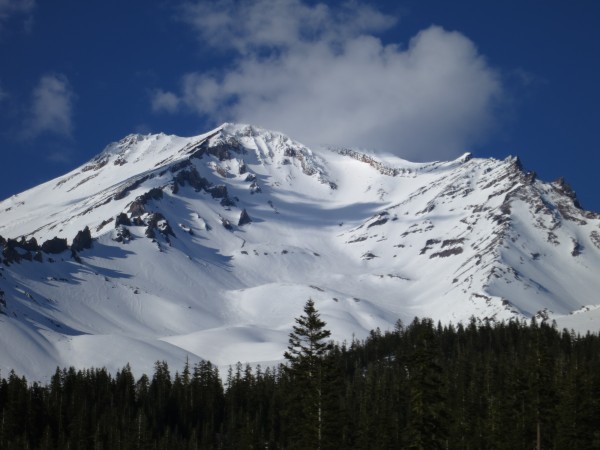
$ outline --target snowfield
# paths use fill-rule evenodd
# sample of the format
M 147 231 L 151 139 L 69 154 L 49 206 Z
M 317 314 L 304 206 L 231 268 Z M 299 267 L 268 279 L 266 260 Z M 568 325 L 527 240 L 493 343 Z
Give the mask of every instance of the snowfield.
M 600 329 L 600 215 L 580 209 L 573 193 L 563 179 L 547 184 L 522 168 L 516 157 L 503 160 L 473 158 L 468 154 L 449 162 L 413 163 L 392 157 L 378 157 L 349 149 L 309 149 L 281 134 L 246 125 L 226 124 L 203 135 L 190 138 L 163 135 L 132 135 L 109 146 L 92 161 L 59 178 L 0 202 L 0 242 L 3 253 L 0 265 L 0 369 L 4 375 L 11 369 L 32 379 L 46 380 L 58 366 L 105 366 L 113 372 L 129 362 L 137 375 L 152 371 L 155 360 L 166 360 L 175 369 L 205 358 L 222 367 L 241 362 L 272 364 L 281 361 L 292 325 L 308 298 L 312 298 L 336 341 L 362 338 L 373 328 L 390 329 L 398 319 L 408 323 L 416 316 L 448 321 L 531 319 L 556 321 L 558 326 L 582 332 Z M 92 237 L 91 248 L 44 253 L 39 246 L 55 237 L 66 238 L 68 246 L 87 226 Z

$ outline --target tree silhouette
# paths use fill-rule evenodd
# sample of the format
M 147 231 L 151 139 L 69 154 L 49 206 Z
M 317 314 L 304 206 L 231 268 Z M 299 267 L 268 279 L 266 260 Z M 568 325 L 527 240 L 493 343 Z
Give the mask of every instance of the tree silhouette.
M 309 299 L 304 308 L 304 315 L 295 319 L 296 324 L 289 336 L 289 344 L 284 356 L 288 362 L 287 371 L 293 382 L 294 389 L 290 394 L 289 415 L 294 417 L 292 424 L 292 434 L 295 438 L 292 445 L 296 445 L 300 448 L 311 448 L 318 449 L 322 448 L 323 426 L 323 410 L 325 370 L 324 358 L 333 345 L 326 340 L 330 337 L 331 332 L 325 328 L 326 323 L 321 319 L 312 299 Z

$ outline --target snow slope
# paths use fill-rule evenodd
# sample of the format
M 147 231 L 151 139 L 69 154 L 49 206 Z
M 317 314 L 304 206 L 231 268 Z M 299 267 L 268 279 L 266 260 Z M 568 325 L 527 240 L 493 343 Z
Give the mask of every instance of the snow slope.
M 376 327 L 391 328 L 398 319 L 408 322 L 417 316 L 456 322 L 475 316 L 483 321 L 538 317 L 578 331 L 600 329 L 599 271 L 600 267 L 600 215 L 580 209 L 573 193 L 563 180 L 546 184 L 522 169 L 517 158 L 503 160 L 471 158 L 468 153 L 452 162 L 414 163 L 391 157 L 381 158 L 347 149 L 309 149 L 281 134 L 246 125 L 226 124 L 203 135 L 190 138 L 163 135 L 132 135 L 109 146 L 92 161 L 59 178 L 0 202 L 0 246 L 3 251 L 0 279 L 0 371 L 15 370 L 37 380 L 48 376 L 58 366 L 104 366 L 114 371 L 129 362 L 138 373 L 151 371 L 155 360 L 165 360 L 179 369 L 185 360 L 208 359 L 222 367 L 244 361 L 267 364 L 281 360 L 291 326 L 308 298 L 313 299 L 337 341 L 361 337 Z M 90 245 L 72 244 L 76 235 L 87 228 L 93 240 Z M 53 237 L 66 238 L 70 249 L 43 247 Z

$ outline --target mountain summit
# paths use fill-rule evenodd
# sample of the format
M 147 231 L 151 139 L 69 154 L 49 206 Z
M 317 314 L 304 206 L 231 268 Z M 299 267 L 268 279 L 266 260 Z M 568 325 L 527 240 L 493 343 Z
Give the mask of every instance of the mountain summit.
M 0 202 L 0 370 L 14 370 L 34 379 L 49 376 L 57 365 L 104 366 L 114 371 L 129 362 L 135 370 L 150 372 L 155 360 L 166 360 L 180 367 L 186 359 L 208 359 L 221 367 L 241 361 L 269 363 L 281 360 L 291 326 L 308 298 L 312 298 L 336 340 L 346 340 L 420 316 L 446 321 L 531 319 L 556 320 L 559 326 L 581 330 L 600 329 L 599 281 L 600 257 L 600 215 L 582 210 L 572 189 L 561 179 L 548 184 L 524 169 L 516 157 L 502 160 L 475 158 L 468 154 L 449 162 L 413 163 L 398 158 L 377 156 L 348 149 L 310 149 L 280 133 L 245 125 L 225 124 L 208 133 L 191 138 L 163 135 L 131 135 L 109 146 L 88 163 L 63 176 Z

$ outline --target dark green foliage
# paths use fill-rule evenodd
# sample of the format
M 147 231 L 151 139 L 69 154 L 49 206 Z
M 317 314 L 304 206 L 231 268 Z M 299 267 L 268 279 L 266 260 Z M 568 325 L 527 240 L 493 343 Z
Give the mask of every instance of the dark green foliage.
M 31 384 L 13 372 L 0 381 L 0 449 L 8 449 L 223 449 L 288 449 L 292 448 L 353 449 L 536 449 L 600 449 L 600 338 L 595 334 L 580 336 L 544 324 L 515 322 L 493 325 L 436 326 L 430 319 L 416 320 L 406 327 L 399 323 L 394 332 L 373 331 L 366 340 L 337 346 L 327 344 L 328 335 L 313 306 L 299 320 L 290 344 L 288 367 L 265 368 L 238 365 L 230 369 L 224 387 L 217 369 L 206 361 L 173 374 L 165 362 L 157 362 L 152 376 L 143 375 L 136 381 L 128 366 L 113 375 L 102 369 L 57 369 L 48 385 Z M 315 441 L 314 400 L 321 402 L 321 439 Z M 314 352 L 310 351 L 308 336 L 315 336 Z
M 304 314 L 297 319 L 290 336 L 288 350 L 283 354 L 289 364 L 285 370 L 290 380 L 291 387 L 287 393 L 287 416 L 294 419 L 290 421 L 290 447 L 302 449 L 323 449 L 323 441 L 324 425 L 329 419 L 330 403 L 337 399 L 331 398 L 332 373 L 325 357 L 333 345 L 325 340 L 330 337 L 330 331 L 325 328 L 325 322 L 321 320 L 313 301 L 309 299 L 304 308 Z

